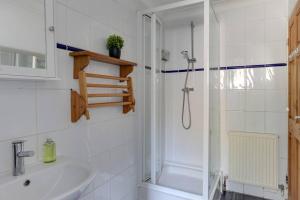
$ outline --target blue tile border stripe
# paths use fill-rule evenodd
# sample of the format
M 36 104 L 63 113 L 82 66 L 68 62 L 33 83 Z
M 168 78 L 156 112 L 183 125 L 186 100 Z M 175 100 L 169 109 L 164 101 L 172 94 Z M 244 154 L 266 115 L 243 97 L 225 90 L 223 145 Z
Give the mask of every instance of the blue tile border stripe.
M 243 69 L 258 68 L 277 67 L 283 67 L 287 66 L 287 63 L 275 63 L 271 64 L 264 64 L 252 65 L 234 66 L 220 67 L 219 69 L 221 70 L 226 70 Z M 61 43 L 57 43 L 56 45 L 58 49 L 59 49 L 76 52 L 77 51 L 84 51 L 84 49 L 82 49 L 75 47 L 67 45 Z M 187 69 L 179 69 L 177 70 L 163 70 L 160 72 L 165 73 L 174 73 L 187 72 Z M 198 67 L 200 68 L 196 68 L 195 71 L 204 71 L 204 68 L 202 67 Z M 146 69 L 151 70 L 151 67 L 149 66 L 145 66 Z M 217 69 L 219 68 L 211 68 L 211 70 L 219 70 Z M 190 69 L 189 71 L 194 71 Z
M 275 63 L 273 64 L 268 64 L 250 65 L 240 66 L 236 66 L 220 67 L 219 69 L 222 70 L 227 70 L 242 69 L 259 68 L 277 67 L 284 67 L 288 65 L 285 63 Z M 177 70 L 163 70 L 160 72 L 165 73 L 174 73 L 187 72 L 187 69 L 179 69 Z M 202 67 L 198 67 L 200 68 L 196 68 L 195 71 L 204 71 L 204 68 Z M 151 70 L 151 67 L 149 66 L 145 66 L 145 69 L 150 70 Z M 216 66 L 215 68 L 211 68 L 210 70 L 218 70 L 218 69 Z M 191 68 L 189 71 L 193 71 Z
M 75 52 L 78 51 L 82 51 L 84 50 L 76 47 L 65 45 L 66 44 L 57 43 L 57 48 L 59 49 L 71 51 Z

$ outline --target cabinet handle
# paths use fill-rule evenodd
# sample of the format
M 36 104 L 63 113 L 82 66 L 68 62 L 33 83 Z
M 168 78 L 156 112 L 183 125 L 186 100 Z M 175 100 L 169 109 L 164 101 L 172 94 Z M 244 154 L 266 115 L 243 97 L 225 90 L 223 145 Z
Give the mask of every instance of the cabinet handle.
M 300 116 L 295 116 L 294 118 L 295 120 L 299 120 L 300 118 Z

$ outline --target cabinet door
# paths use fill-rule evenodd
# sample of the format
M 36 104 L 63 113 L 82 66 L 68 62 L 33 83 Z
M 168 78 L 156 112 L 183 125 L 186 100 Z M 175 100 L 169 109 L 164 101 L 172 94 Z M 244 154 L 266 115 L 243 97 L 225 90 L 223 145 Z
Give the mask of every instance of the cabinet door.
M 56 46 L 54 36 L 54 0 L 39 0 L 37 1 L 0 1 L 1 15 L 3 20 L 0 20 L 0 25 L 6 28 L 0 31 L 0 78 L 44 79 L 45 78 L 56 78 L 55 49 Z

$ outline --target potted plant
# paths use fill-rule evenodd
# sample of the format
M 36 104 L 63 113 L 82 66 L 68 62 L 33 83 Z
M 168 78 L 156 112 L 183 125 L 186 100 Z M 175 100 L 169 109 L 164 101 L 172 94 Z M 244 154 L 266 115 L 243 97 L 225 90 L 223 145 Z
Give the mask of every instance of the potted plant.
M 121 50 L 124 45 L 124 41 L 122 37 L 114 34 L 108 37 L 106 46 L 109 51 L 109 56 L 116 58 L 120 58 L 121 56 Z

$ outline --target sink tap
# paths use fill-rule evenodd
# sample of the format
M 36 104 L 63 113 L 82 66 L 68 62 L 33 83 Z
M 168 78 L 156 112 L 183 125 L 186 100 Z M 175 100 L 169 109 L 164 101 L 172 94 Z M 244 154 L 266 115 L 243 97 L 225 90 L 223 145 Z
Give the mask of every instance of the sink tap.
M 24 151 L 24 140 L 18 140 L 12 142 L 13 160 L 13 176 L 17 176 L 21 175 L 25 173 L 24 158 L 26 157 L 30 157 L 34 156 L 34 151 Z

